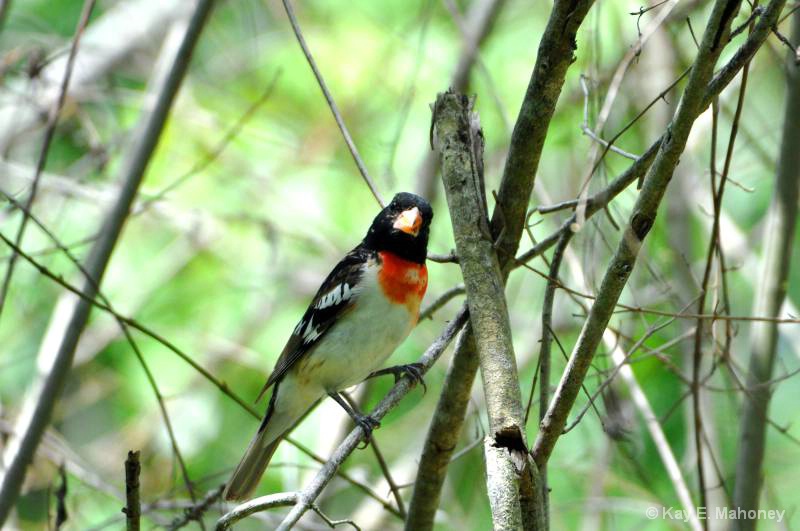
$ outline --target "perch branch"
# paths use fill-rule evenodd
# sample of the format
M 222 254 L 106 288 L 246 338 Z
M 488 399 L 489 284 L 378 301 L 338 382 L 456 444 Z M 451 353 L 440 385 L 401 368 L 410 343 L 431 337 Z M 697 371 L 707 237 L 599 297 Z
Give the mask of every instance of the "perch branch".
M 519 501 L 519 479 L 525 459 L 524 426 L 520 391 L 502 275 L 487 217 L 481 168 L 483 153 L 482 135 L 476 114 L 472 112 L 472 104 L 466 96 L 447 92 L 438 96 L 434 108 L 435 145 L 441 156 L 443 180 L 470 312 L 470 323 L 480 364 L 491 432 L 487 439 L 487 460 L 493 460 L 492 470 L 487 479 L 495 529 L 518 529 L 522 524 Z M 505 474 L 515 468 L 517 473 Z
M 312 480 L 298 495 L 296 503 L 280 525 L 277 531 L 287 531 L 292 528 L 312 505 L 334 475 L 339 467 L 356 448 L 364 438 L 363 428 L 357 427 L 347 436 Z M 440 335 L 429 347 L 419 360 L 422 365 L 422 373 L 426 373 L 442 354 L 453 338 L 463 327 L 467 320 L 467 311 L 463 306 L 456 316 L 448 324 Z M 411 391 L 413 384 L 404 378 L 395 385 L 370 414 L 375 420 L 380 420 L 401 401 L 403 397 Z

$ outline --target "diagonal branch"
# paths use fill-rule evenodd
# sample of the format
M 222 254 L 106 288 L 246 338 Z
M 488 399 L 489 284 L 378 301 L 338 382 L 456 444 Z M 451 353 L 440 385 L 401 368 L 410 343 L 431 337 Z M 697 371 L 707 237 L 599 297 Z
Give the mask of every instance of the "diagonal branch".
M 344 139 L 346 144 L 361 175 L 374 197 L 381 207 L 385 205 L 363 161 L 347 128 L 336 104 L 320 72 L 306 43 L 300 27 L 293 10 L 290 0 L 283 0 L 283 5 L 288 17 L 295 35 L 306 59 L 317 81 Z
M 30 191 L 25 204 L 25 208 L 22 212 L 22 218 L 15 237 L 15 242 L 17 246 L 21 245 L 29 218 L 28 213 L 31 209 L 36 198 L 41 177 L 47 162 L 50 146 L 55 135 L 55 130 L 65 102 L 68 89 L 81 39 L 95 4 L 95 0 L 85 0 L 74 35 L 67 60 L 65 70 L 56 101 L 48 114 L 47 124 L 36 167 Z M 18 255 L 12 252 L 0 288 L 0 316 L 5 304 Z
M 174 55 L 157 68 L 160 73 L 154 85 L 156 99 L 154 107 L 141 121 L 131 149 L 122 166 L 122 187 L 116 203 L 106 219 L 103 229 L 89 256 L 86 267 L 93 281 L 84 283 L 82 292 L 89 299 L 93 299 L 107 266 L 115 244 L 118 239 L 134 198 L 156 146 L 170 109 L 184 76 L 196 42 L 214 3 L 213 0 L 199 0 L 181 42 Z M 85 299 L 73 300 L 70 317 L 60 336 L 50 336 L 42 348 L 47 350 L 51 361 L 40 379 L 36 380 L 20 414 L 15 434 L 5 449 L 3 456 L 6 472 L 0 485 L 0 525 L 5 521 L 19 494 L 26 472 L 51 416 L 55 402 L 60 394 L 71 366 L 78 339 L 87 321 L 92 305 Z
M 364 438 L 363 428 L 357 427 L 343 441 L 313 479 L 298 495 L 297 502 L 278 528 L 279 531 L 286 531 L 292 528 L 309 509 L 313 507 L 314 502 L 342 464 L 357 447 Z M 467 310 L 463 307 L 449 323 L 440 335 L 429 347 L 419 360 L 422 365 L 422 373 L 426 373 L 442 354 L 454 337 L 463 327 L 467 321 Z M 411 391 L 413 384 L 404 378 L 396 384 L 369 415 L 379 421 L 404 398 Z
M 738 10 L 739 2 L 735 0 L 717 0 L 710 17 L 699 50 L 678 108 L 645 179 L 641 192 L 633 208 L 633 212 L 612 260 L 606 271 L 595 301 L 578 339 L 565 371 L 543 421 L 531 453 L 540 467 L 547 462 L 562 431 L 598 345 L 635 263 L 641 244 L 655 221 L 658 207 L 685 145 L 694 122 L 707 105 L 704 100 L 707 85 L 711 81 L 715 65 L 728 37 L 730 25 Z M 782 6 L 784 0 L 775 0 L 771 3 Z
M 576 34 L 584 18 L 593 4 L 593 0 L 556 0 L 539 46 L 536 63 L 512 134 L 508 154 L 498 195 L 498 204 L 493 213 L 491 224 L 495 234 L 505 231 L 498 244 L 497 253 L 506 275 L 518 248 L 539 162 L 550 122 L 563 86 L 567 70 L 573 61 L 576 48 Z

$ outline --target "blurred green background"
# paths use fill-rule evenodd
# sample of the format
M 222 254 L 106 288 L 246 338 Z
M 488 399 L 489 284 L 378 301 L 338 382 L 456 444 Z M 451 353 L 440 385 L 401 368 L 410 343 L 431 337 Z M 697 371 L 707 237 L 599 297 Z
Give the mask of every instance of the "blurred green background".
M 246 400 L 255 398 L 294 325 L 329 268 L 362 238 L 378 207 L 356 169 L 278 1 L 221 1 L 211 16 L 142 187 L 140 205 L 181 179 L 162 199 L 134 211 L 118 244 L 102 289 L 117 308 L 169 339 Z M 307 40 L 383 197 L 405 190 L 426 190 L 435 208 L 430 251 L 444 254 L 454 246 L 440 182 L 420 183 L 420 167 L 429 151 L 430 102 L 448 87 L 464 41 L 452 10 L 466 16 L 471 2 L 303 0 L 294 6 Z M 129 449 L 142 450 L 142 499 L 147 505 L 146 528 L 161 526 L 181 514 L 174 501 L 188 499 L 155 399 L 134 354 L 111 317 L 95 310 L 78 348 L 75 364 L 42 451 L 30 473 L 11 528 L 44 529 L 53 515 L 58 463 L 68 462 L 67 529 L 116 529 L 122 526 L 123 461 Z M 153 30 L 152 38 L 105 72 L 80 97 L 67 99 L 33 211 L 80 257 L 84 257 L 118 185 L 119 169 L 165 34 L 174 22 Z M 682 522 L 646 519 L 646 507 L 681 507 L 652 441 L 623 386 L 615 387 L 616 408 L 606 398 L 557 444 L 549 469 L 553 529 L 682 529 Z M 753 63 L 724 208 L 722 244 L 727 256 L 731 315 L 749 315 L 758 277 L 764 216 L 771 193 L 783 114 L 783 46 L 772 37 Z M 531 207 L 576 197 L 590 167 L 591 140 L 581 132 L 585 103 L 592 128 L 615 69 L 637 38 L 637 2 L 610 0 L 595 4 L 581 29 L 576 62 L 571 67 L 546 142 Z M 697 123 L 653 232 L 623 297 L 624 303 L 677 313 L 697 298 L 710 228 L 709 161 L 711 117 L 707 112 Z M 202 494 L 226 480 L 258 423 L 157 341 L 135 334 L 164 396 L 189 473 Z M 550 8 L 549 2 L 506 1 L 472 71 L 470 87 L 485 132 L 487 190 L 497 189 L 512 126 L 529 78 Z M 36 372 L 36 355 L 63 290 L 20 260 L 0 325 L 0 418 L 11 423 Z M 43 88 L 29 67 L 65 53 L 83 4 L 76 0 L 15 0 L 0 33 L 1 96 L 6 106 Z M 679 319 L 648 337 L 632 365 L 692 489 L 697 489 L 685 384 L 680 377 L 692 339 L 678 340 L 695 322 Z M 695 50 L 686 18 L 701 32 L 710 3 L 691 0 L 678 5 L 631 64 L 602 133 L 609 139 L 675 79 L 692 60 Z M 459 448 L 468 448 L 450 467 L 436 523 L 442 529 L 490 529 L 480 440 L 487 422 L 478 383 Z M 798 428 L 794 425 L 800 388 L 796 378 L 777 387 L 770 418 L 789 432 L 768 431 L 763 508 L 787 509 L 785 522 L 761 522 L 765 530 L 797 527 Z M 415 390 L 383 422 L 374 436 L 398 484 L 410 485 L 450 356 L 449 351 L 427 376 L 428 393 Z M 636 192 L 632 187 L 582 229 L 571 244 L 574 255 L 561 277 L 577 290 L 595 290 L 620 234 L 608 218 L 624 223 Z M 544 278 L 520 268 L 511 277 L 507 290 L 524 401 L 536 368 Z M 722 500 L 731 487 L 741 398 L 727 370 L 719 369 L 707 384 L 730 391 L 707 391 L 708 428 L 724 484 L 717 491 Z M 337 477 L 319 501 L 331 518 L 351 518 L 365 529 L 399 529 L 402 522 L 354 486 Z M 327 456 L 351 426 L 337 405 L 327 400 L 293 434 L 320 456 Z M 318 464 L 284 442 L 261 484 L 260 494 L 299 489 L 315 474 Z M 625 151 L 642 153 L 664 128 L 679 98 L 680 83 L 616 142 Z M 397 364 L 415 361 L 460 306 L 458 298 L 420 324 L 391 360 Z M 22 245 L 48 268 L 77 284 L 76 268 L 32 225 Z M 344 470 L 393 504 L 388 486 L 370 449 L 349 458 Z M 554 326 L 561 344 L 569 352 L 583 321 L 584 309 L 559 291 Z M 621 311 L 611 322 L 624 351 L 664 317 Z M 16 137 L 3 156 L 24 174 L 32 176 L 42 139 L 39 130 Z M 781 327 L 777 374 L 798 368 L 798 325 Z M 461 281 L 458 265 L 430 263 L 429 302 Z M 724 150 L 739 87 L 738 80 L 720 97 L 719 150 Z M 563 214 L 532 215 L 522 250 L 558 227 Z M 744 375 L 750 326 L 735 322 L 730 364 Z M 626 159 L 610 153 L 588 186 L 595 191 L 629 165 Z M 586 384 L 592 393 L 613 363 L 602 346 Z M 392 384 L 389 377 L 363 387 L 363 407 L 373 407 Z M 7 173 L 0 176 L 2 188 L 24 201 L 30 184 Z M 0 232 L 12 236 L 21 214 L 5 203 L 0 212 Z M 269 528 L 285 510 L 277 509 L 236 529 Z M 220 153 L 219 143 L 271 86 L 267 95 Z M 717 357 L 725 326 L 719 325 L 703 351 Z M 100 1 L 89 28 L 123 2 Z M 800 278 L 795 267 L 789 283 L 790 302 L 800 303 Z M 536 437 L 538 406 L 534 400 L 527 438 Z M 301 528 L 325 528 L 322 520 L 309 513 Z M 553 386 L 565 359 L 554 349 Z M 712 305 L 718 302 L 720 278 L 713 278 Z M 208 512 L 209 523 L 224 511 L 217 503 Z M 723 55 L 723 62 L 744 38 L 739 35 Z M 579 78 L 584 75 L 590 92 L 586 103 Z M 588 402 L 582 394 L 571 418 Z M 638 21 L 644 28 L 657 9 Z M 747 8 L 733 25 L 746 21 Z M 540 258 L 531 265 L 548 270 Z

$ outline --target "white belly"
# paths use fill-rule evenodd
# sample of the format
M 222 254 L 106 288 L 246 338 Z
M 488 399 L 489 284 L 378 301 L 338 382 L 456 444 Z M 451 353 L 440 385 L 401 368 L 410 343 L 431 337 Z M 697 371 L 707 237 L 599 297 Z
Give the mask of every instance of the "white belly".
M 416 322 L 416 318 L 405 305 L 392 303 L 382 294 L 374 276 L 374 271 L 368 271 L 362 281 L 363 289 L 359 294 L 354 308 L 345 314 L 326 334 L 320 345 L 307 354 L 297 367 L 298 377 L 302 380 L 309 379 L 309 383 L 318 385 L 328 392 L 341 390 L 361 382 L 372 372 L 380 368 L 396 348 L 409 334 Z

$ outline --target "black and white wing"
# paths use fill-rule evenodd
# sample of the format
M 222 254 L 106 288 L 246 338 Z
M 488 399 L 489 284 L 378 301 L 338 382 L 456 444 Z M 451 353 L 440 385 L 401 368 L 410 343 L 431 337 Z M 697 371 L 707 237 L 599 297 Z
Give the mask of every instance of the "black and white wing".
M 273 371 L 258 396 L 257 402 L 273 384 L 277 382 L 307 353 L 318 343 L 343 314 L 353 307 L 358 293 L 357 286 L 364 272 L 364 268 L 371 257 L 370 252 L 358 246 L 347 254 L 337 265 L 323 282 L 302 318 L 297 325 L 282 352 Z

